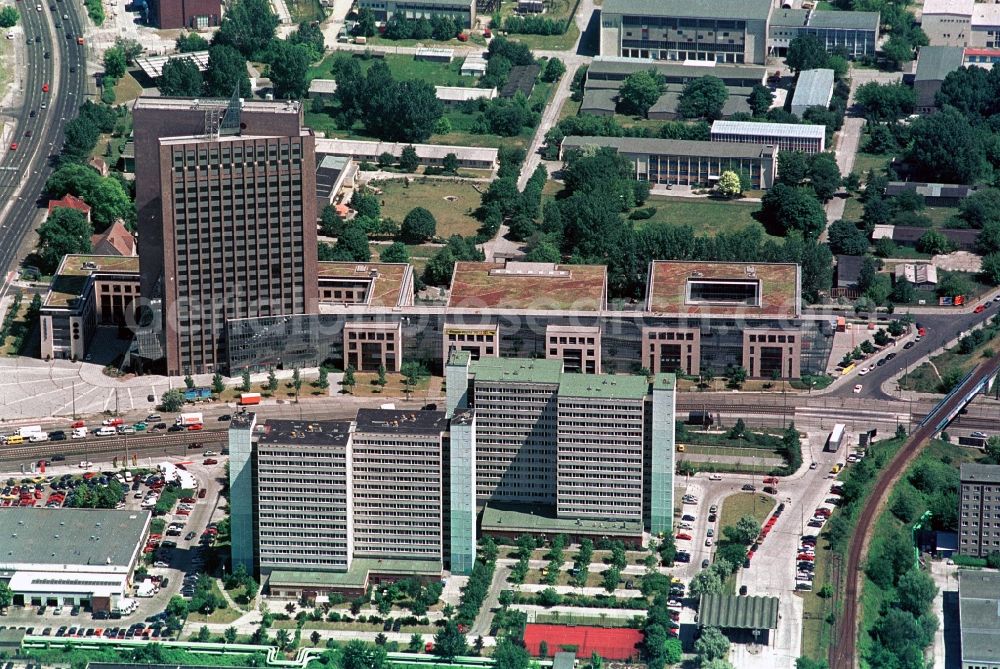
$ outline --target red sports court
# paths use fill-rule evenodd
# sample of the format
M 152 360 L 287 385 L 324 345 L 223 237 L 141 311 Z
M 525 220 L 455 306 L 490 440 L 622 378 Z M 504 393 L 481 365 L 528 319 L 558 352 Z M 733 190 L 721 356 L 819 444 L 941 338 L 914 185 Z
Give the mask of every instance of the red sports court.
M 576 658 L 589 658 L 595 650 L 602 658 L 609 660 L 626 660 L 639 656 L 639 647 L 644 638 L 643 632 L 635 629 L 535 624 L 527 624 L 523 638 L 528 652 L 534 656 L 540 656 L 540 642 L 546 642 L 549 656 L 564 650 L 575 650 Z

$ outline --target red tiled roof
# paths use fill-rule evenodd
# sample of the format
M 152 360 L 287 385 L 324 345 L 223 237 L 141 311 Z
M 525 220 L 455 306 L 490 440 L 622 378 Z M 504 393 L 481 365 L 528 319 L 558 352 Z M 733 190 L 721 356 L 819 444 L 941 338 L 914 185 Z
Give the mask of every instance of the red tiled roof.
M 104 232 L 100 234 L 93 235 L 91 241 L 92 249 L 94 254 L 103 255 L 132 256 L 136 255 L 136 247 L 135 240 L 122 221 L 118 220 Z
M 50 200 L 48 204 L 48 210 L 50 214 L 54 209 L 62 207 L 78 210 L 88 216 L 92 208 L 81 199 L 70 194 L 68 194 L 57 200 Z
M 549 655 L 564 650 L 575 651 L 577 658 L 589 658 L 595 650 L 604 660 L 625 660 L 637 656 L 639 652 L 638 647 L 644 639 L 643 633 L 637 629 L 535 624 L 527 624 L 524 634 L 525 648 L 534 656 L 539 656 L 540 642 L 545 641 Z

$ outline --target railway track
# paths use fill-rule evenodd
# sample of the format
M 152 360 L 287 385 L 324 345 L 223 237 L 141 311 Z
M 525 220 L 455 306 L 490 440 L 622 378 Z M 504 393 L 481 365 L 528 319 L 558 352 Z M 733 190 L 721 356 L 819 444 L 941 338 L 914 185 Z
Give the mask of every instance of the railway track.
M 187 450 L 190 444 L 199 443 L 204 445 L 224 443 L 228 441 L 228 431 L 221 429 L 203 430 L 197 433 L 168 433 L 133 435 L 127 437 L 95 438 L 50 442 L 14 447 L 0 447 L 0 462 L 27 462 L 45 459 L 50 461 L 53 455 L 61 455 L 67 458 L 81 456 L 121 455 L 151 451 L 180 452 Z
M 857 639 L 860 629 L 860 600 L 862 588 L 862 570 L 875 524 L 886 504 L 895 485 L 926 443 L 934 436 L 937 421 L 933 420 L 918 427 L 879 475 L 872 489 L 873 493 L 857 516 L 859 520 L 851 539 L 844 571 L 845 585 L 842 613 L 835 638 L 829 652 L 829 665 L 831 669 L 853 669 L 860 664 L 857 654 Z M 960 406 L 966 393 L 987 377 L 994 375 L 1000 367 L 1000 359 L 994 358 L 985 363 L 966 379 L 959 391 L 932 413 L 948 413 Z

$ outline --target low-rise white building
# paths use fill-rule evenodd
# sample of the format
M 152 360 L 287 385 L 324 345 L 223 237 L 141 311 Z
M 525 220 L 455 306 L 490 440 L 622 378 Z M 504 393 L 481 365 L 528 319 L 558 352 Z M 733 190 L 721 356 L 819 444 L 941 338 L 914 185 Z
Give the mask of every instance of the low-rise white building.
M 0 535 L 4 549 L 0 554 L 0 581 L 6 581 L 14 594 L 14 604 L 28 606 L 84 605 L 95 611 L 112 611 L 126 595 L 148 534 L 151 515 L 148 511 L 85 509 L 59 509 L 24 507 L 4 509 L 0 516 Z

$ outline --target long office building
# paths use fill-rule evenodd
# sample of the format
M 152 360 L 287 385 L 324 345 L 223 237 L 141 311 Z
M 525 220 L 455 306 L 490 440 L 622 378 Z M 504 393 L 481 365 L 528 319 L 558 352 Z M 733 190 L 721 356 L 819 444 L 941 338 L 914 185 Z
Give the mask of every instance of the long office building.
M 359 9 L 368 9 L 373 13 L 377 21 L 387 21 L 395 17 L 399 17 L 414 21 L 420 19 L 432 19 L 436 17 L 445 17 L 453 19 L 461 29 L 471 28 L 476 19 L 476 0 L 359 0 Z
M 826 128 L 822 125 L 814 125 L 783 123 L 771 123 L 747 121 L 735 121 L 715 120 L 711 128 L 711 142 L 727 142 L 777 146 L 780 151 L 800 151 L 811 154 L 825 151 Z
M 564 160 L 568 151 L 584 149 L 590 147 L 598 148 L 609 147 L 628 158 L 635 168 L 634 179 L 657 184 L 708 187 L 714 185 L 724 170 L 747 175 L 754 189 L 766 190 L 772 186 L 777 175 L 777 146 L 764 144 L 744 144 L 682 140 L 618 137 L 590 137 L 573 136 L 564 138 L 560 152 Z
M 302 125 L 302 107 L 298 102 L 142 97 L 134 103 L 134 120 L 141 293 L 149 309 L 145 317 L 147 328 L 136 340 L 134 356 L 173 375 L 211 372 L 225 368 L 229 355 L 225 323 L 231 319 L 316 313 L 317 305 L 317 245 L 314 135 Z
M 230 368 L 264 371 L 278 365 L 311 367 L 330 359 L 353 365 L 360 371 L 376 371 L 380 363 L 392 370 L 402 360 L 423 360 L 440 373 L 453 350 L 467 351 L 476 359 L 487 357 L 543 358 L 561 361 L 565 372 L 599 373 L 608 370 L 646 369 L 697 375 L 701 370 L 722 374 L 728 366 L 743 366 L 752 376 L 792 378 L 826 369 L 835 327 L 828 317 L 801 313 L 801 269 L 794 264 L 657 261 L 650 263 L 643 304 L 608 304 L 607 272 L 604 266 L 507 261 L 503 262 L 457 262 L 449 289 L 441 299 L 414 304 L 396 281 L 406 281 L 409 273 L 397 271 L 380 273 L 376 288 L 364 292 L 365 301 L 320 305 L 321 313 L 315 316 L 249 319 L 229 322 L 229 339 L 235 342 Z M 769 351 L 763 358 L 756 354 L 762 342 Z M 742 147 L 734 144 L 707 143 L 717 147 Z
M 563 373 L 559 361 L 492 358 L 473 361 L 469 351 L 455 351 L 448 362 L 448 410 L 360 409 L 354 421 L 269 420 L 258 429 L 254 413 L 238 413 L 230 427 L 230 501 L 233 526 L 232 561 L 260 575 L 273 596 L 309 599 L 330 591 L 361 593 L 371 584 L 404 577 L 439 578 L 444 570 L 467 575 L 474 565 L 477 535 L 565 532 L 573 537 L 616 537 L 641 546 L 644 531 L 660 534 L 672 530 L 676 377 L 670 374 L 643 376 Z M 519 527 L 526 516 L 534 517 L 533 527 Z M 497 394 L 503 380 L 503 402 Z

